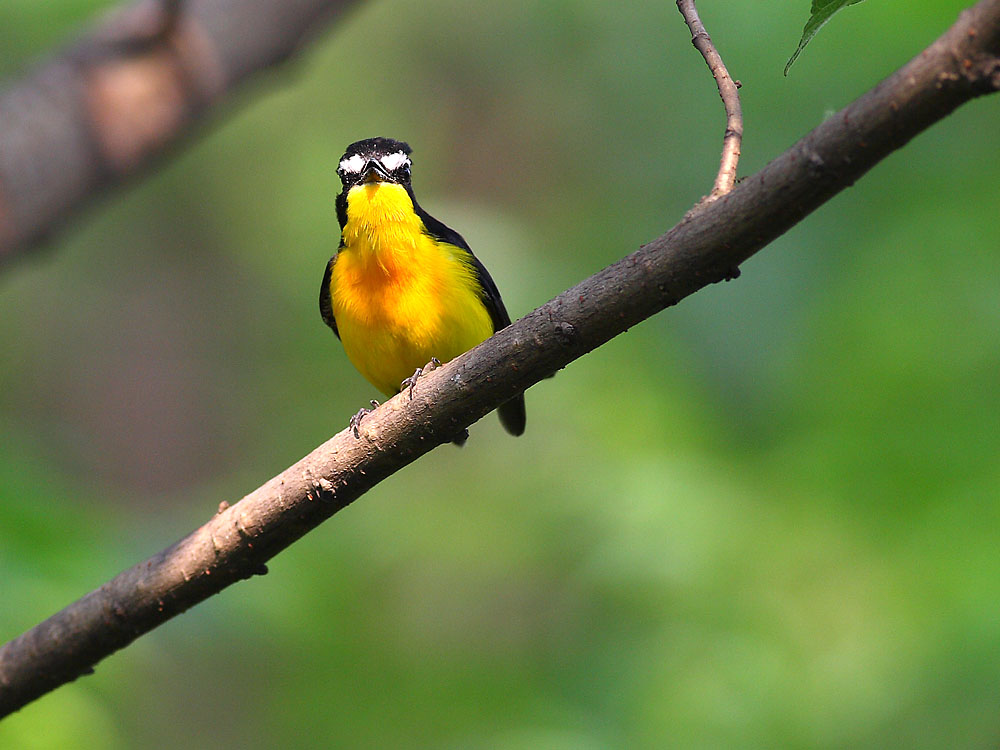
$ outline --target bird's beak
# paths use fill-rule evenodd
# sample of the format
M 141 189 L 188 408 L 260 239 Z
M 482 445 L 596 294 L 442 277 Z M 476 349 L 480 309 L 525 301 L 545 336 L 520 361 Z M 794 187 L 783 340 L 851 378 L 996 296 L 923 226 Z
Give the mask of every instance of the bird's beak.
M 388 180 L 389 175 L 378 161 L 372 159 L 367 162 L 362 173 L 362 182 L 367 183 L 379 182 Z

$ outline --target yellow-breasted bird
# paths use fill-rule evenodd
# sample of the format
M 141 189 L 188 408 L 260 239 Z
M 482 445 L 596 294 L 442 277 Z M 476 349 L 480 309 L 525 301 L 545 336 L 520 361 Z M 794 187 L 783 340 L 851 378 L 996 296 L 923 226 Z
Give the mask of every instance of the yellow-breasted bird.
M 475 346 L 511 322 L 494 281 L 462 236 L 424 211 L 417 202 L 411 184 L 411 149 L 406 143 L 378 136 L 349 145 L 337 168 L 344 188 L 335 201 L 342 236 L 337 253 L 328 263 L 320 292 L 321 316 L 340 339 L 351 362 L 369 382 L 389 397 L 415 382 L 428 362 L 446 362 Z M 499 420 L 509 433 L 520 436 L 524 432 L 526 416 L 523 393 L 499 406 Z M 355 429 L 367 410 L 361 410 L 350 423 Z

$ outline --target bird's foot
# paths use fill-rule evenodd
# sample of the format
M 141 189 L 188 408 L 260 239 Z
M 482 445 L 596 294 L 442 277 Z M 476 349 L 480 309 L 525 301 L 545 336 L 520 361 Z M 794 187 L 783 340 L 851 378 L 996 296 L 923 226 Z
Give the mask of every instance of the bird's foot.
M 380 405 L 378 401 L 374 400 L 370 400 L 372 409 L 364 408 L 360 409 L 349 421 L 349 428 L 353 433 L 356 439 L 360 439 L 359 429 L 362 419 Z
M 410 399 L 412 399 L 414 389 L 418 379 L 424 374 L 431 371 L 441 365 L 441 361 L 437 357 L 432 357 L 429 363 L 422 367 L 418 367 L 410 377 L 406 378 L 401 382 L 400 391 L 407 390 Z

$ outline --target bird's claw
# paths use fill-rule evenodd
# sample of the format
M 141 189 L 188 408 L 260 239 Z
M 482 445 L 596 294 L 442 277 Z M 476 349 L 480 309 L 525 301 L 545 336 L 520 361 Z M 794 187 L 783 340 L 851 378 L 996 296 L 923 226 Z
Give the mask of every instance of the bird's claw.
M 418 367 L 411 376 L 408 377 L 401 381 L 400 387 L 400 391 L 406 390 L 410 399 L 412 399 L 413 393 L 417 380 L 424 372 L 423 368 Z
M 412 399 L 414 389 L 418 379 L 424 374 L 433 370 L 441 365 L 441 361 L 437 357 L 432 357 L 429 363 L 422 367 L 418 367 L 411 376 L 406 378 L 401 382 L 400 391 L 407 390 L 409 398 Z
M 370 400 L 372 409 L 365 408 L 361 408 L 356 414 L 352 416 L 349 422 L 349 428 L 353 433 L 356 439 L 360 439 L 359 428 L 362 420 L 376 408 L 379 406 L 379 402 L 375 400 Z

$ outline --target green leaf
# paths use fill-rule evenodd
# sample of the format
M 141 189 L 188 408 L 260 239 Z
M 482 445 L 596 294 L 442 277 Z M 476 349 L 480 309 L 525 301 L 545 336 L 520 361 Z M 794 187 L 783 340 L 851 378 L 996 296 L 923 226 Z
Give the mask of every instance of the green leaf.
M 784 67 L 784 75 L 787 76 L 790 68 L 804 48 L 826 22 L 836 13 L 845 7 L 861 2 L 863 0 L 812 0 L 811 15 L 804 27 L 802 36 L 796 49 Z

